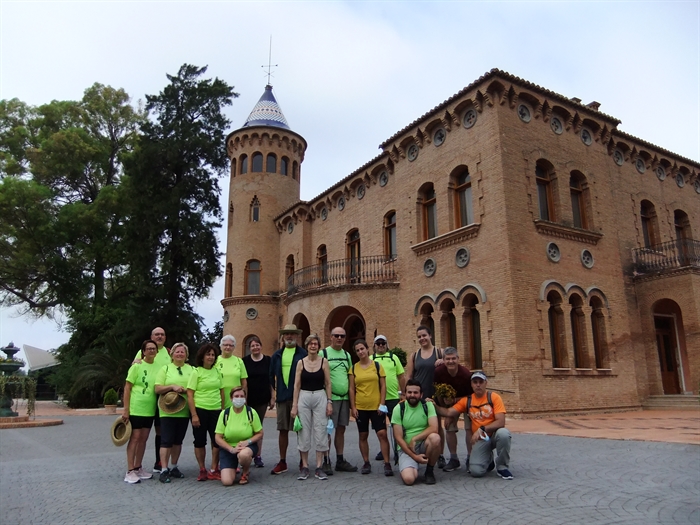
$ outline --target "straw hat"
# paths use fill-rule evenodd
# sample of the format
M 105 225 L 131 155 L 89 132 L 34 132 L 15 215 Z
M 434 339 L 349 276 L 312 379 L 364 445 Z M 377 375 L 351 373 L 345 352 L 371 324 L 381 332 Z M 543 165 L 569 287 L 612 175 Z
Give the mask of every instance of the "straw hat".
M 297 328 L 297 326 L 293 324 L 287 324 L 289 325 L 285 325 L 283 329 L 279 330 L 279 334 L 281 335 L 289 333 L 297 334 L 301 334 L 302 330 Z
M 183 396 L 174 391 L 170 391 L 165 394 L 160 396 L 158 402 L 158 407 L 161 413 L 168 414 L 174 414 L 181 411 L 185 407 L 187 402 Z
M 112 440 L 115 446 L 122 446 L 128 442 L 131 436 L 132 430 L 132 426 L 130 421 L 124 422 L 120 415 L 114 422 L 111 427 L 110 434 Z

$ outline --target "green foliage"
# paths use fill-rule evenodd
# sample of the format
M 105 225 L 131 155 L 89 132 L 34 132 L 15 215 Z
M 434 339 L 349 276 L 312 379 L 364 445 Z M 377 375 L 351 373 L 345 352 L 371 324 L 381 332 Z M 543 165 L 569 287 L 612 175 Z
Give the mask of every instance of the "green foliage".
M 206 343 L 213 343 L 219 345 L 220 341 L 223 336 L 223 321 L 217 321 L 211 329 L 207 329 L 203 334 L 203 337 L 200 345 Z
M 403 367 L 405 367 L 407 363 L 407 355 L 405 351 L 401 348 L 399 347 L 395 347 L 391 349 L 391 352 L 395 354 L 399 359 Z
M 106 405 L 116 405 L 118 401 L 119 398 L 117 393 L 112 387 L 105 392 L 103 399 L 103 404 Z
M 24 375 L 15 375 L 7 376 L 0 374 L 0 398 L 4 395 L 6 390 L 10 391 L 12 397 L 18 399 L 27 399 L 27 415 L 32 415 L 35 413 L 36 393 L 36 381 L 33 377 Z

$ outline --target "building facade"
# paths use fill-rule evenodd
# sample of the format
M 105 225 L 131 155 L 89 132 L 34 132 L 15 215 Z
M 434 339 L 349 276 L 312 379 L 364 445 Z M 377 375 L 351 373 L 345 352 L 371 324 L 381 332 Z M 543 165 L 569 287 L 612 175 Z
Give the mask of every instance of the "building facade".
M 416 329 L 421 323 L 432 327 L 436 346 L 457 346 L 464 365 L 487 372 L 491 386 L 514 392 L 503 395 L 510 413 L 533 414 L 556 411 L 605 410 L 639 407 L 650 395 L 697 393 L 700 380 L 700 241 L 700 164 L 617 130 L 618 120 L 599 111 L 599 103 L 583 104 L 494 69 L 380 144 L 383 152 L 309 202 L 300 200 L 301 167 L 306 147 L 305 139 L 290 129 L 268 85 L 243 127 L 226 137 L 231 167 L 224 311 L 225 332 L 237 335 L 242 356 L 252 335 L 260 336 L 266 354 L 278 349 L 278 328 L 291 322 L 328 343 L 332 327 L 345 327 L 348 351 L 354 340 L 385 334 L 391 346 L 410 352 L 417 348 Z

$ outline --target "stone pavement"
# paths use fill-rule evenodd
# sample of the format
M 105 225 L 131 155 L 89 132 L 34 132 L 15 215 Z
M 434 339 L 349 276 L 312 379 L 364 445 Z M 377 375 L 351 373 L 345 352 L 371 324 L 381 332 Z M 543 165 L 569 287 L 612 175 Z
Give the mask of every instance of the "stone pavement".
M 0 430 L 0 521 L 1 525 L 30 524 L 71 525 L 169 523 L 218 524 L 342 524 L 357 521 L 368 524 L 480 524 L 519 523 L 556 524 L 568 523 L 605 524 L 700 524 L 700 447 L 695 445 L 634 441 L 622 441 L 527 434 L 514 434 L 511 469 L 516 479 L 505 482 L 493 473 L 482 479 L 471 479 L 463 469 L 450 473 L 436 472 L 437 485 L 404 487 L 397 476 L 386 479 L 381 472 L 381 463 L 372 461 L 375 471 L 366 477 L 356 473 L 337 473 L 326 481 L 315 480 L 297 481 L 295 469 L 276 477 L 268 473 L 277 458 L 275 420 L 265 419 L 264 469 L 254 469 L 249 486 L 222 487 L 218 482 L 195 482 L 197 470 L 188 433 L 180 465 L 187 478 L 164 485 L 153 479 L 136 485 L 124 484 L 125 450 L 113 446 L 107 432 L 115 416 L 80 417 L 63 414 L 64 424 L 56 427 Z M 346 457 L 355 464 L 360 463 L 356 428 L 350 427 L 347 434 Z M 144 465 L 148 467 L 154 462 L 151 436 Z M 464 458 L 466 449 L 460 432 L 460 458 Z M 378 449 L 376 439 L 370 436 L 372 456 Z M 290 467 L 294 464 L 295 454 L 290 454 Z

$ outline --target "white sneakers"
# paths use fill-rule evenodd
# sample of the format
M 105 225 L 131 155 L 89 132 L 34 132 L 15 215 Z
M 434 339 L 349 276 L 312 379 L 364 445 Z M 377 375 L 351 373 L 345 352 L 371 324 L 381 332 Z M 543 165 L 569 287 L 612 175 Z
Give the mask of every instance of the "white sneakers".
M 138 474 L 139 479 L 150 479 L 153 477 L 152 473 L 149 473 L 145 471 L 142 467 L 139 467 L 136 471 L 137 476 Z
M 151 479 L 153 474 L 146 472 L 141 466 L 140 468 L 129 471 L 126 474 L 124 481 L 131 484 L 139 483 L 143 479 Z

